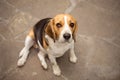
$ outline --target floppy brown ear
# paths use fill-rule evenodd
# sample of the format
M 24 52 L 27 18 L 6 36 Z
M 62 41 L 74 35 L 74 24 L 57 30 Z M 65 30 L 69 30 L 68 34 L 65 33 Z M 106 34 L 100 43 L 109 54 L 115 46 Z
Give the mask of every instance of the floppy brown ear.
M 53 19 L 51 19 L 47 26 L 45 31 L 47 34 L 48 35 L 54 40 L 54 43 L 56 38 L 56 37 L 54 29 L 54 23 Z
M 76 33 L 78 30 L 78 26 L 76 22 L 75 27 L 73 33 L 73 38 L 76 43 Z

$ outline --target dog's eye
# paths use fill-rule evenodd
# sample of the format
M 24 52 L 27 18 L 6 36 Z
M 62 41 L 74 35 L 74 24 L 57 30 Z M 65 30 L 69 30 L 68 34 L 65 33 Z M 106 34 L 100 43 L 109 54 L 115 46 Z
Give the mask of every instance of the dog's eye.
M 70 27 L 74 28 L 72 27 L 74 27 L 74 23 L 70 23 Z
M 59 23 L 58 23 L 55 25 L 59 28 L 63 26 Z

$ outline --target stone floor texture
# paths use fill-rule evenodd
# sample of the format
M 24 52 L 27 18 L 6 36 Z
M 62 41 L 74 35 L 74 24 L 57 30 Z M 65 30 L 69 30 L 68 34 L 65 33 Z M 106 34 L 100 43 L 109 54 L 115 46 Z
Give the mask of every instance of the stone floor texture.
M 120 80 L 120 0 L 67 0 L 0 0 L 0 80 Z M 62 73 L 62 75 L 58 77 L 53 74 L 52 71 L 51 65 L 49 60 L 47 60 L 48 65 L 48 70 L 43 70 L 43 69 L 37 56 L 36 51 L 35 49 L 31 49 L 31 52 L 28 59 L 26 63 L 23 67 L 19 68 L 17 66 L 18 55 L 21 49 L 23 48 L 24 44 L 24 40 L 26 35 L 32 26 L 39 20 L 43 18 L 56 16 L 54 15 L 61 13 L 65 13 L 69 13 L 75 17 L 78 23 L 79 29 L 77 35 L 77 41 L 75 44 L 75 51 L 78 58 L 78 62 L 75 64 L 70 63 L 68 59 L 68 55 L 67 53 L 62 57 L 58 59 L 58 63 L 61 69 Z

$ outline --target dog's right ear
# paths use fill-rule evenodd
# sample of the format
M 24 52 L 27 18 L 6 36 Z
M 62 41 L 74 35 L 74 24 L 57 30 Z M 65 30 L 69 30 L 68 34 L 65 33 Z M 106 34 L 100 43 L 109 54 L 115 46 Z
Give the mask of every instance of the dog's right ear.
M 48 24 L 45 30 L 45 31 L 47 34 L 47 35 L 51 37 L 54 41 L 55 42 L 56 37 L 54 27 L 54 21 L 55 20 L 51 19 Z

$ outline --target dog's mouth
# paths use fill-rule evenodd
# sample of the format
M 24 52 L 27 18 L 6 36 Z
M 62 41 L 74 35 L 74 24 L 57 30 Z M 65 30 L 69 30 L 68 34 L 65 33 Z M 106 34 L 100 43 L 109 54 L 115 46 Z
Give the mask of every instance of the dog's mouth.
M 67 40 L 65 39 L 62 41 L 58 41 L 61 43 L 71 43 L 72 41 L 72 39 Z
M 73 40 L 68 39 L 70 40 L 64 40 L 64 42 L 69 43 Z

